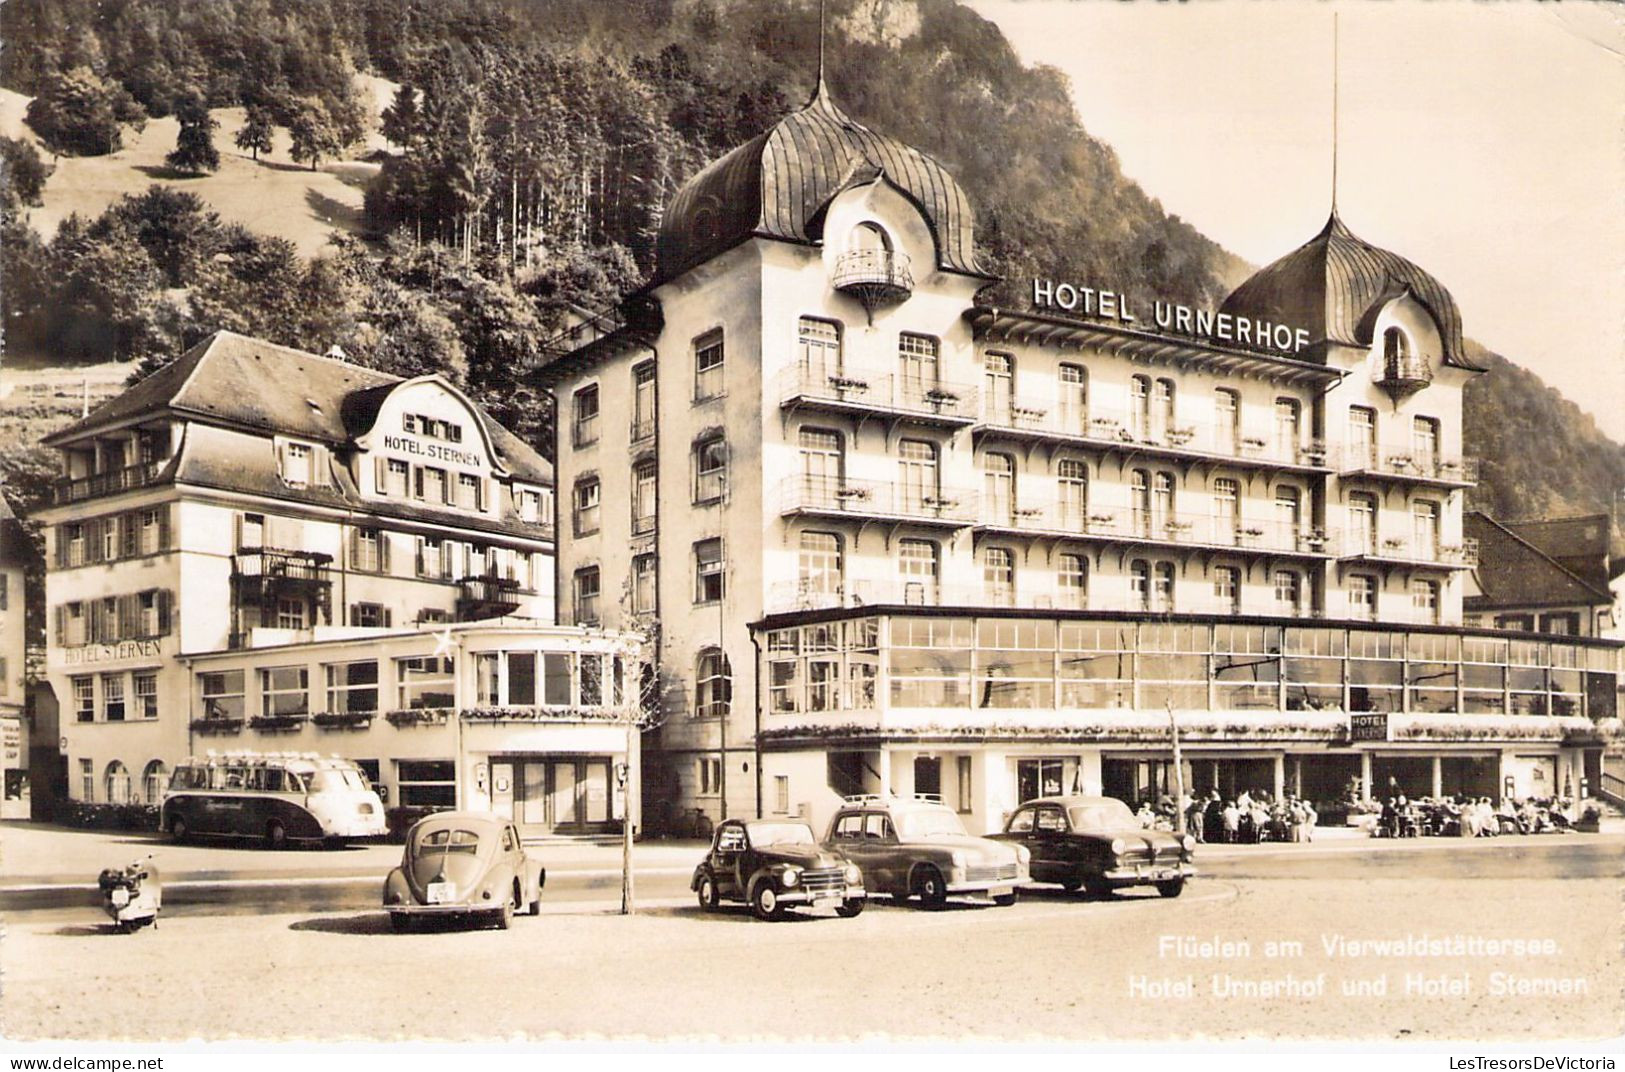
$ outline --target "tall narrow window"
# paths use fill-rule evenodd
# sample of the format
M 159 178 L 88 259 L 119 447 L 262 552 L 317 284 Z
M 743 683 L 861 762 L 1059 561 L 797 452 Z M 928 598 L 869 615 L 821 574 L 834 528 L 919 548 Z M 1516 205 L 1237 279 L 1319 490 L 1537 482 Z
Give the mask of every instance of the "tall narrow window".
M 724 389 L 724 347 L 723 332 L 719 329 L 698 338 L 694 343 L 695 383 L 694 397 L 697 402 L 720 396 Z
M 1151 436 L 1151 384 L 1149 376 L 1136 375 L 1131 378 L 1131 397 L 1130 430 L 1134 439 L 1142 441 L 1148 440 Z
M 1240 527 L 1239 502 L 1239 482 L 1232 478 L 1216 478 L 1213 483 L 1213 539 L 1215 543 L 1232 544 L 1237 543 Z
M 651 437 L 655 431 L 656 387 L 656 366 L 652 363 L 646 363 L 637 367 L 633 373 L 633 410 L 631 430 L 631 440 L 638 441 Z
M 988 352 L 984 358 L 985 395 L 984 402 L 986 416 L 995 423 L 1008 424 L 1013 420 L 1012 409 L 1014 402 L 1014 369 L 1012 356 L 1004 353 Z
M 1416 417 L 1413 422 L 1413 435 L 1412 452 L 1415 465 L 1422 474 L 1430 476 L 1437 475 L 1439 462 L 1440 436 L 1438 420 L 1426 417 Z
M 731 671 L 727 657 L 719 648 L 712 647 L 701 650 L 698 657 L 696 671 L 695 704 L 695 718 L 724 718 L 728 715 L 731 704 Z
M 1150 570 L 1147 560 L 1132 560 L 1130 567 L 1130 586 L 1131 608 L 1141 610 L 1149 610 L 1151 606 L 1150 587 Z
M 1375 554 L 1377 547 L 1377 500 L 1375 495 L 1357 491 L 1349 496 L 1348 512 L 1350 529 L 1350 540 L 1354 553 L 1365 555 Z
M 722 541 L 718 537 L 699 541 L 694 544 L 695 582 L 695 603 L 717 603 L 723 598 L 725 577 Z
M 798 360 L 803 382 L 809 388 L 826 390 L 838 385 L 844 370 L 840 326 L 834 322 L 802 316 L 798 323 Z
M 990 453 L 984 456 L 984 511 L 986 519 L 991 523 L 1014 524 L 1014 512 L 1016 507 L 1015 486 L 1015 466 L 1013 457 L 1000 453 Z
M 1056 519 L 1058 526 L 1074 531 L 1084 531 L 1088 512 L 1088 472 L 1086 463 L 1077 459 L 1063 459 L 1058 464 L 1057 470 L 1058 498 L 1060 517 Z
M 799 574 L 799 587 L 802 594 L 819 597 L 834 597 L 837 605 L 842 592 L 843 566 L 842 544 L 839 534 L 825 532 L 803 532 L 800 537 Z M 825 598 L 816 605 L 829 605 L 830 600 Z
M 600 525 L 601 485 L 596 477 L 578 480 L 574 490 L 573 529 L 576 536 L 585 536 L 599 531 Z
M 124 721 L 126 713 L 125 704 L 124 678 L 122 674 L 103 674 L 101 679 L 103 702 L 103 718 L 110 722 Z
M 1057 587 L 1059 606 L 1066 609 L 1087 609 L 1088 561 L 1084 555 L 1072 553 L 1062 553 L 1058 559 Z
M 572 440 L 575 447 L 583 447 L 596 442 L 599 437 L 600 394 L 598 384 L 590 384 L 575 391 L 572 423 L 573 431 Z
M 1174 596 L 1175 586 L 1175 568 L 1171 562 L 1159 562 L 1154 566 L 1151 604 L 1150 608 L 1153 613 L 1172 613 L 1175 608 Z
M 1274 589 L 1275 611 L 1277 615 L 1291 617 L 1300 616 L 1302 609 L 1302 577 L 1298 572 L 1291 570 L 1277 570 L 1274 574 Z
M 1151 505 L 1150 472 L 1136 469 L 1131 473 L 1131 505 L 1134 534 L 1143 537 L 1149 536 L 1151 527 Z
M 1175 386 L 1173 380 L 1166 378 L 1160 378 L 1155 381 L 1154 394 L 1153 424 L 1151 434 L 1158 442 L 1168 442 L 1169 434 L 1177 426 L 1175 412 Z
M 938 341 L 932 337 L 903 332 L 899 337 L 899 373 L 901 381 L 899 395 L 900 401 L 917 405 L 925 399 L 927 392 L 935 390 L 939 385 Z
M 1377 460 L 1376 421 L 1376 411 L 1368 407 L 1354 406 L 1349 408 L 1348 421 L 1348 457 L 1343 465 L 1346 470 L 1375 468 Z
M 1440 586 L 1438 581 L 1425 579 L 1417 579 L 1412 581 L 1411 589 L 1414 620 L 1422 624 L 1439 624 Z
M 1359 620 L 1374 620 L 1376 616 L 1376 585 L 1374 576 L 1360 574 L 1353 574 L 1348 578 L 1347 591 L 1348 606 L 1350 617 Z
M 633 468 L 632 525 L 633 535 L 643 535 L 654 531 L 656 523 L 657 483 L 657 464 L 654 458 L 640 460 Z
M 725 439 L 720 435 L 712 435 L 697 441 L 693 449 L 694 483 L 693 502 L 698 503 L 718 502 L 726 496 L 727 448 Z
M 984 583 L 985 597 L 990 604 L 997 606 L 1010 606 L 1014 604 L 1014 553 L 1007 548 L 989 547 L 983 551 Z
M 574 576 L 575 620 L 576 625 L 597 625 L 600 621 L 599 597 L 600 593 L 600 572 L 598 567 L 586 567 L 576 571 Z
M 1174 478 L 1171 473 L 1159 472 L 1153 474 L 1151 531 L 1153 535 L 1168 535 L 1172 533 L 1174 524 L 1177 520 L 1174 508 Z
M 905 439 L 899 442 L 900 505 L 905 512 L 912 513 L 927 511 L 935 506 L 939 498 L 938 450 L 935 444 L 925 440 Z
M 1088 385 L 1086 369 L 1080 364 L 1061 363 L 1058 370 L 1059 392 L 1059 431 L 1075 435 L 1085 434 L 1088 429 Z
M 808 502 L 823 506 L 845 506 L 844 485 L 844 440 L 839 432 L 825 429 L 801 428 L 798 439 L 801 458 L 801 473 L 804 497 Z
M 1298 400 L 1290 398 L 1278 398 L 1275 403 L 1276 457 L 1281 461 L 1296 462 L 1301 444 L 1301 407 Z
M 1275 503 L 1278 532 L 1276 536 L 1279 546 L 1286 548 L 1294 547 L 1300 530 L 1301 512 L 1301 491 L 1295 487 L 1287 486 L 1277 489 Z
M 1413 504 L 1413 528 L 1414 538 L 1413 557 L 1429 561 L 1437 561 L 1439 554 L 1440 520 L 1440 508 L 1438 502 L 1422 501 Z
M 898 545 L 898 567 L 903 589 L 903 602 L 912 605 L 934 605 L 938 602 L 939 564 L 939 546 L 933 541 L 917 539 L 901 539 Z
M 1240 401 L 1238 392 L 1230 388 L 1216 388 L 1215 393 L 1215 451 L 1222 454 L 1235 455 L 1239 451 L 1240 431 Z
M 1215 608 L 1218 613 L 1239 614 L 1241 610 L 1241 595 L 1240 572 L 1237 567 L 1225 566 L 1217 566 L 1213 571 Z
M 656 556 L 652 554 L 637 555 L 633 560 L 632 609 L 635 614 L 653 613 L 656 609 L 656 591 L 657 563 Z

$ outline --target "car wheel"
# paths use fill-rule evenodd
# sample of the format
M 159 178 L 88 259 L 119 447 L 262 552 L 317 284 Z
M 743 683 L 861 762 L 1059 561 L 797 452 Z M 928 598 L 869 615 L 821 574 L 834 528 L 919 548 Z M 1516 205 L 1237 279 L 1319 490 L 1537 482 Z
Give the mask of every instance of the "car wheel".
M 1060 884 L 1065 891 L 1069 893 L 1074 893 L 1083 886 L 1083 882 L 1080 878 L 1070 877 L 1065 879 L 1061 880 Z
M 863 911 L 866 901 L 862 899 L 853 899 L 845 901 L 835 909 L 837 913 L 841 918 L 852 918 L 857 916 Z
M 1003 907 L 1013 906 L 1017 901 L 1018 894 L 1014 893 L 996 896 L 992 899 L 996 906 Z
M 766 921 L 776 921 L 783 917 L 785 909 L 779 900 L 777 892 L 772 881 L 764 880 L 758 884 L 752 896 L 751 904 L 753 912 L 757 918 Z
M 1180 878 L 1156 883 L 1156 889 L 1161 896 L 1167 898 L 1176 898 L 1182 893 L 1185 883 L 1185 878 Z
M 171 818 L 169 829 L 171 836 L 175 842 L 180 843 L 185 842 L 189 834 L 187 823 L 183 817 L 177 815 Z
M 720 901 L 715 883 L 711 875 L 705 874 L 701 878 L 696 890 L 698 903 L 702 911 L 710 912 L 716 910 Z
M 947 897 L 946 885 L 940 872 L 935 867 L 925 867 L 920 870 L 916 876 L 914 884 L 914 893 L 919 899 L 920 907 L 928 909 L 939 909 L 946 903 Z
M 1093 881 L 1085 880 L 1083 886 L 1087 896 L 1091 898 L 1105 898 L 1111 896 L 1113 891 L 1110 885 L 1103 881 Z
M 493 915 L 493 923 L 497 930 L 508 930 L 513 916 L 513 904 L 511 900 L 505 899 L 501 907 Z
M 405 933 L 410 931 L 412 927 L 412 918 L 407 912 L 389 912 L 390 923 L 392 930 L 397 933 Z
M 530 902 L 529 909 L 529 914 L 534 917 L 538 917 L 542 914 L 541 895 L 541 890 L 539 886 L 533 893 L 533 898 Z
M 268 848 L 276 850 L 286 849 L 288 841 L 285 826 L 280 820 L 272 819 L 266 824 L 265 835 Z

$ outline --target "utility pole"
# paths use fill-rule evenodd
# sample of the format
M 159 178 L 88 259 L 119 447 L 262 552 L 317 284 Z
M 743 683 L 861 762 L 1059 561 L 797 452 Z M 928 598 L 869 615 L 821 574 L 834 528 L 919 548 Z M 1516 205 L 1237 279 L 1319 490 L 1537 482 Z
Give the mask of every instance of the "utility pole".
M 634 828 L 633 823 L 633 787 L 631 783 L 631 760 L 637 740 L 637 727 L 631 712 L 637 709 L 629 706 L 625 724 L 626 730 L 625 761 L 617 766 L 616 777 L 621 786 L 623 805 L 623 854 L 622 915 L 635 915 L 633 856 Z
M 1169 699 L 1165 705 L 1169 717 L 1172 746 L 1172 757 L 1175 785 L 1175 833 L 1182 836 L 1186 831 L 1186 822 L 1184 801 L 1185 787 L 1178 724 Z

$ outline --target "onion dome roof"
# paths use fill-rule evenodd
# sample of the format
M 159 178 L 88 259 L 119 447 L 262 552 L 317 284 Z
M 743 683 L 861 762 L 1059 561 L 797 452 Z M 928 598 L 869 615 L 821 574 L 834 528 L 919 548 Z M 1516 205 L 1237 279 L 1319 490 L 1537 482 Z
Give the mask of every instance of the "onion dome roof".
M 1433 276 L 1405 258 L 1365 242 L 1350 231 L 1333 210 L 1323 230 L 1304 245 L 1255 273 L 1224 301 L 1221 312 L 1305 328 L 1314 343 L 1330 342 L 1362 347 L 1370 345 L 1377 312 L 1392 299 L 1407 293 L 1429 310 L 1437 324 L 1443 346 L 1442 360 L 1446 365 L 1477 370 L 1464 352 L 1461 315 L 1453 297 Z
M 902 142 L 869 130 L 835 107 L 821 78 L 815 95 L 807 105 L 705 167 L 681 187 L 666 210 L 658 237 L 656 283 L 667 281 L 756 235 L 803 243 L 816 240 L 822 223 L 821 211 L 834 196 L 855 182 L 882 176 L 918 206 L 932 230 L 940 269 L 983 276 L 975 255 L 973 211 L 964 191 L 940 163 Z

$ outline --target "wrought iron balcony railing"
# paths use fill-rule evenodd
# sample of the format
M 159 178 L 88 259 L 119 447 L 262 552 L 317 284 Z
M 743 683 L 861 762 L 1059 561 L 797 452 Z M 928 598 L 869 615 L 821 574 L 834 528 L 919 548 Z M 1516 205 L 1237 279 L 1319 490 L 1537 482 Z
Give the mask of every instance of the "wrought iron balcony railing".
M 957 528 L 971 525 L 976 517 L 976 496 L 974 492 L 949 489 L 926 489 L 900 482 L 868 481 L 830 477 L 796 476 L 782 482 L 780 488 L 781 513 L 890 519 Z
M 857 368 L 827 369 L 797 366 L 780 375 L 779 394 L 781 407 L 808 406 L 854 412 L 879 412 L 923 422 L 965 427 L 976 421 L 977 395 L 974 387 L 903 374 L 878 372 Z
M 1331 556 L 1333 536 L 1324 531 L 1281 520 L 1256 520 L 1191 513 L 1165 513 L 1115 508 L 1086 508 L 1067 503 L 999 502 L 983 498 L 977 527 L 985 531 L 1039 534 L 1110 541 L 1115 540 L 1279 554 Z
M 1382 562 L 1428 565 L 1452 569 L 1474 569 L 1479 563 L 1479 545 L 1477 540 L 1468 538 L 1458 543 L 1442 543 L 1419 540 L 1413 536 L 1371 536 L 1355 532 L 1345 535 L 1340 543 L 1338 554 L 1340 558 L 1354 558 Z
M 1335 460 L 1337 470 L 1344 475 L 1355 475 L 1399 481 L 1428 482 L 1466 487 L 1478 483 L 1480 465 L 1479 458 L 1422 451 L 1407 447 L 1345 445 L 1338 450 Z

